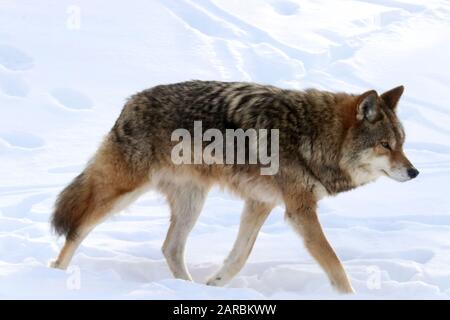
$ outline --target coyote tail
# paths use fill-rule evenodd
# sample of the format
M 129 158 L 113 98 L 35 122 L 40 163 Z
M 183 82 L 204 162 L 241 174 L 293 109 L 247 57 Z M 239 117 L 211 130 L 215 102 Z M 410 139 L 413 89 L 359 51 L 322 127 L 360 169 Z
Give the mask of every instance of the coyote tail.
M 72 238 L 76 237 L 76 233 L 82 222 L 89 214 L 92 210 L 91 205 L 93 195 L 92 184 L 89 177 L 88 169 L 85 169 L 82 173 L 77 176 L 59 195 L 56 201 L 55 208 L 51 220 L 53 230 L 59 235 L 63 235 L 67 238 Z

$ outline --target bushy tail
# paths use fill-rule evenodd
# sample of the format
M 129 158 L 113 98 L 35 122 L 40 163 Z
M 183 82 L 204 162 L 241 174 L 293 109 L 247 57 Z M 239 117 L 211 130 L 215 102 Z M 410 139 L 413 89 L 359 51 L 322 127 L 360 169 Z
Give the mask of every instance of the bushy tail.
M 76 238 L 78 234 L 84 232 L 81 228 L 91 226 L 102 219 L 113 207 L 118 198 L 124 194 L 130 192 L 138 187 L 148 180 L 149 168 L 141 168 L 140 170 L 130 169 L 130 163 L 124 159 L 122 151 L 117 148 L 116 142 L 112 140 L 108 136 L 88 164 L 84 171 L 73 180 L 59 195 L 56 201 L 55 208 L 51 221 L 52 226 L 55 232 L 59 235 L 63 235 L 70 239 Z
M 89 178 L 89 174 L 85 171 L 76 177 L 59 195 L 56 202 L 54 212 L 51 221 L 52 226 L 55 232 L 59 235 L 63 235 L 67 238 L 71 238 L 76 237 L 76 234 L 86 215 L 88 215 L 90 210 L 93 195 L 92 184 Z

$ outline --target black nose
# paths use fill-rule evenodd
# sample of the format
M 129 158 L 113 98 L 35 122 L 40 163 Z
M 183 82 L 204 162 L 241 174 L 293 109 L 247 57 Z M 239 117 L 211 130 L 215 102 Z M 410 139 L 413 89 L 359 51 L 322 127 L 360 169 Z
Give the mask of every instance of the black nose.
M 419 175 L 419 171 L 415 168 L 409 168 L 407 171 L 408 176 L 412 179 L 418 176 Z

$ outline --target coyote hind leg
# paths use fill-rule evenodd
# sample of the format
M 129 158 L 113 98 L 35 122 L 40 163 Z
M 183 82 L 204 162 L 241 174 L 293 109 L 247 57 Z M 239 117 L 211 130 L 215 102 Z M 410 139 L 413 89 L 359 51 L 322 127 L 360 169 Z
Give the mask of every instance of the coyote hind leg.
M 99 150 L 94 158 L 81 174 L 74 179 L 58 196 L 51 222 L 55 233 L 66 236 L 66 241 L 57 259 L 50 266 L 63 269 L 67 267 L 77 248 L 93 228 L 111 214 L 118 211 L 129 204 L 145 191 L 149 181 L 148 170 L 132 170 L 112 141 L 107 139 Z
M 89 232 L 88 230 L 79 233 L 75 238 L 66 238 L 64 245 L 60 252 L 58 256 L 54 261 L 50 262 L 50 267 L 65 270 L 68 266 L 81 242 L 85 239 Z
M 206 284 L 210 285 L 218 286 L 226 284 L 229 281 L 241 270 L 248 258 L 256 240 L 258 234 L 264 222 L 274 206 L 271 204 L 260 202 L 248 199 L 245 204 L 241 219 L 238 235 L 232 250 L 226 259 L 222 267 Z
M 143 185 L 141 188 L 137 188 L 131 191 L 124 193 L 114 189 L 103 190 L 104 193 L 96 195 L 97 200 L 93 200 L 90 207 L 85 213 L 87 216 L 76 228 L 66 235 L 66 241 L 56 260 L 50 263 L 50 266 L 54 268 L 66 269 L 70 262 L 75 252 L 82 242 L 92 230 L 109 216 L 117 212 L 131 204 L 135 199 L 145 191 L 147 185 Z M 113 194 L 108 196 L 108 192 Z
M 182 185 L 176 185 L 172 183 L 165 183 L 160 185 L 160 189 L 166 194 L 171 211 L 171 217 L 170 226 L 165 240 L 162 249 L 164 255 L 171 271 L 176 278 L 192 281 L 192 278 L 186 266 L 184 257 L 185 247 L 188 236 L 195 224 L 203 206 L 209 188 L 192 183 L 186 183 Z

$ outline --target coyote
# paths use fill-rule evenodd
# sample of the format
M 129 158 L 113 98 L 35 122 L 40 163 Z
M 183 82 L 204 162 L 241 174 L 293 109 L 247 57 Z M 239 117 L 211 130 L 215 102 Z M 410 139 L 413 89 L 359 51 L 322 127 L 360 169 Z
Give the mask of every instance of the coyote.
M 332 285 L 338 292 L 351 293 L 353 289 L 341 263 L 325 236 L 317 215 L 317 202 L 324 197 L 338 194 L 368 183 L 383 175 L 398 181 L 405 181 L 415 178 L 419 173 L 407 158 L 402 149 L 405 138 L 404 130 L 396 114 L 396 108 L 404 89 L 402 85 L 379 95 L 373 90 L 360 94 L 335 93 L 310 89 L 302 91 L 281 89 L 273 86 L 236 82 L 191 81 L 181 83 L 156 86 L 136 94 L 127 101 L 118 119 L 85 169 L 62 191 L 57 200 L 51 223 L 57 234 L 65 236 L 66 241 L 58 257 L 51 265 L 57 268 L 66 268 L 78 246 L 93 228 L 114 212 L 121 210 L 149 188 L 154 188 L 166 196 L 171 212 L 170 225 L 162 251 L 175 278 L 192 280 L 184 260 L 185 243 L 200 213 L 209 189 L 214 185 L 219 185 L 243 198 L 245 202 L 238 234 L 232 250 L 219 271 L 208 280 L 207 285 L 224 285 L 240 271 L 248 257 L 261 227 L 275 205 L 284 205 L 286 219 L 304 240 L 306 248 L 327 274 Z M 260 175 L 261 164 L 175 164 L 170 157 L 176 142 L 170 138 L 175 129 L 184 128 L 192 133 L 194 121 L 201 121 L 204 129 L 213 128 L 224 132 L 228 129 L 279 129 L 279 169 L 274 175 Z

